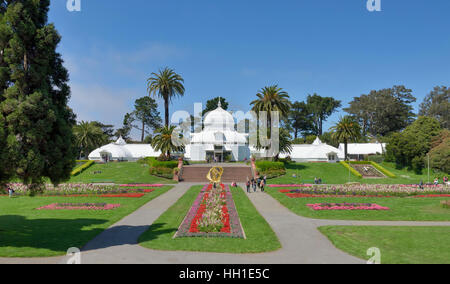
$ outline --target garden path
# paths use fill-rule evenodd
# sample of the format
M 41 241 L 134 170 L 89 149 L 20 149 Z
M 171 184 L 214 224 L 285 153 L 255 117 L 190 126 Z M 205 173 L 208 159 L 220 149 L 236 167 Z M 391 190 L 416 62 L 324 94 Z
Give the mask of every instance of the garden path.
M 259 193 L 252 193 L 248 195 L 255 207 L 271 226 L 279 238 L 282 245 L 281 249 L 275 252 L 256 254 L 237 254 L 157 251 L 144 248 L 138 245 L 137 241 L 140 235 L 148 229 L 153 222 L 171 206 L 194 184 L 190 183 L 179 183 L 171 190 L 146 204 L 136 211 L 112 226 L 87 244 L 82 250 L 81 263 L 152 263 L 187 264 L 191 263 L 200 264 L 237 264 L 303 263 L 364 263 L 364 260 L 351 256 L 335 248 L 324 235 L 317 230 L 318 226 L 333 225 L 422 226 L 450 226 L 450 222 L 395 222 L 373 221 L 347 221 L 311 219 L 299 216 L 293 213 L 267 194 Z M 66 263 L 66 257 L 55 257 L 53 258 L 0 258 L 0 263 Z

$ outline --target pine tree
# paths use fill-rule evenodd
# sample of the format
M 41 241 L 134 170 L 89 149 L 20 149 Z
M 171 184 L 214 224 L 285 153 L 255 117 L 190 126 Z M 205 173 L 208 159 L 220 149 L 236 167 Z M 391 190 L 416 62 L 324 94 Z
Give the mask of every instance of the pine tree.
M 46 177 L 56 184 L 68 179 L 75 162 L 76 153 L 72 128 L 75 123 L 75 116 L 72 111 L 67 105 L 70 94 L 70 89 L 67 83 L 69 79 L 68 72 L 63 66 L 63 61 L 56 49 L 61 39 L 53 24 L 48 24 L 47 17 L 50 0 L 12 0 L 1 2 L 0 7 L 0 98 L 0 116 L 4 117 L 3 133 L 7 136 L 8 167 L 14 170 L 14 176 L 20 179 L 29 186 L 31 193 L 35 193 L 41 186 Z

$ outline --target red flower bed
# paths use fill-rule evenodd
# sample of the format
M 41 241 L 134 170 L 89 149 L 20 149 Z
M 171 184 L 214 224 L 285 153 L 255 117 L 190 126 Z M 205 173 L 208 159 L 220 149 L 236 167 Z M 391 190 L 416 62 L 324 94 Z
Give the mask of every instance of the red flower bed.
M 285 195 L 289 197 L 290 198 L 327 198 L 331 197 L 346 198 L 355 198 L 372 197 L 376 197 L 391 198 L 391 196 L 387 196 L 367 195 L 363 196 L 353 195 L 316 195 L 312 194 L 294 193 L 286 193 Z
M 216 237 L 239 238 L 245 238 L 239 218 L 232 196 L 230 189 L 228 186 L 221 184 L 219 188 L 215 189 L 212 189 L 212 185 L 206 185 L 199 194 L 184 220 L 180 226 L 176 234 L 176 237 Z
M 431 194 L 427 195 L 422 195 L 414 196 L 414 198 L 433 198 L 446 197 L 450 197 L 450 194 Z

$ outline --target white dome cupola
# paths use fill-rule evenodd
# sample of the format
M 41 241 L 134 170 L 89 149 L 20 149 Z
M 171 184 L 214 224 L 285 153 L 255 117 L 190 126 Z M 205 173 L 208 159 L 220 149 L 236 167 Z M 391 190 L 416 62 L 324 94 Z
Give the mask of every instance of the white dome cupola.
M 208 113 L 205 118 L 204 121 L 205 130 L 229 130 L 234 131 L 235 127 L 235 121 L 232 115 L 221 107 L 221 103 L 219 99 L 219 104 L 217 109 Z

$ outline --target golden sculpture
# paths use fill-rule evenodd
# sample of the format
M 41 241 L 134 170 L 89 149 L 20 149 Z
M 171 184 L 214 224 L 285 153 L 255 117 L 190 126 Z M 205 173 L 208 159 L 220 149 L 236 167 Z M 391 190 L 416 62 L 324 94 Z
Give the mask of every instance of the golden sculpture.
M 212 184 L 220 184 L 222 175 L 223 175 L 224 169 L 221 167 L 215 167 L 211 168 L 206 177 L 210 182 Z

